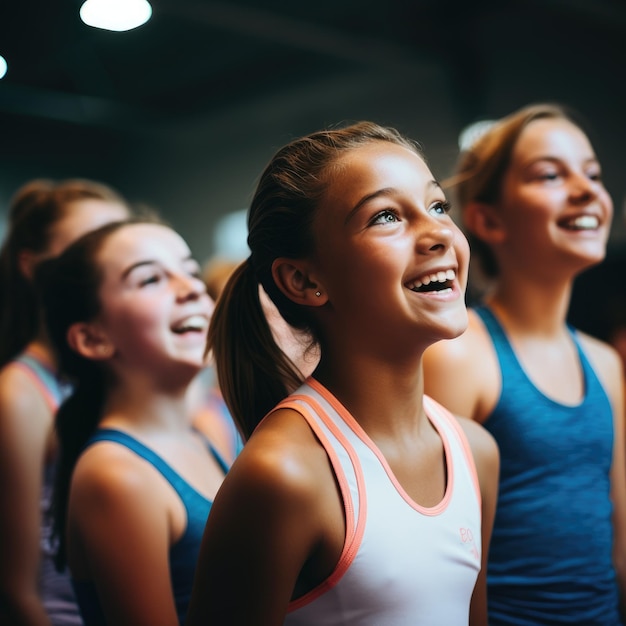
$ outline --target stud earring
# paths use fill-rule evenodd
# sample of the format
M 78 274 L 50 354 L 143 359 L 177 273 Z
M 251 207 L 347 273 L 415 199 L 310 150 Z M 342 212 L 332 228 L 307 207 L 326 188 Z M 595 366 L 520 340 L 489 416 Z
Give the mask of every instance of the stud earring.
M 318 297 L 322 296 L 321 295 L 321 293 L 319 290 L 315 292 L 315 295 Z

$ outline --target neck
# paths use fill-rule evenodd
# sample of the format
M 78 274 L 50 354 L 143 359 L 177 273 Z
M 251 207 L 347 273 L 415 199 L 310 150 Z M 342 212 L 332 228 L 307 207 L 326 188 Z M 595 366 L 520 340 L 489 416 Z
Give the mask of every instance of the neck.
M 175 389 L 160 390 L 155 388 L 150 381 L 139 381 L 133 380 L 132 384 L 121 384 L 112 389 L 108 394 L 104 419 L 100 423 L 100 427 L 120 428 L 130 432 L 148 434 L 156 432 L 168 432 L 173 433 L 188 429 L 191 423 L 191 417 L 187 395 L 188 385 L 182 386 Z
M 556 282 L 542 282 L 540 277 L 529 277 L 525 276 L 512 280 L 501 280 L 492 293 L 486 299 L 487 304 L 494 310 L 510 330 L 516 330 L 522 333 L 529 334 L 550 336 L 562 331 L 566 321 L 571 296 L 572 284 L 571 280 Z
M 314 374 L 315 378 L 332 392 L 373 439 L 381 437 L 397 437 L 401 439 L 409 432 L 414 433 L 416 428 L 426 419 L 422 408 L 423 392 L 423 384 L 421 354 L 401 362 L 397 360 L 373 358 L 371 356 L 349 352 L 349 358 L 340 358 L 322 349 L 322 358 Z

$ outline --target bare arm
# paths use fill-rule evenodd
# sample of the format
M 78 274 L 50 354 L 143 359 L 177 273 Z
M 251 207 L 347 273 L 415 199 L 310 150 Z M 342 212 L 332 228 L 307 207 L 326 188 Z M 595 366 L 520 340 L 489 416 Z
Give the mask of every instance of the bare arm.
M 481 536 L 482 548 L 481 567 L 472 598 L 470 609 L 470 626 L 487 626 L 488 620 L 487 583 L 486 579 L 488 554 L 497 503 L 500 462 L 499 452 L 495 439 L 481 426 L 467 419 L 459 418 L 460 423 L 469 441 L 476 466 L 481 493 L 482 505 L 482 515 Z
M 300 573 L 316 546 L 323 542 L 324 489 L 334 495 L 333 483 L 328 484 L 318 470 L 319 445 L 290 445 L 299 436 L 274 430 L 258 433 L 251 438 L 231 469 L 217 495 L 207 523 L 196 573 L 193 592 L 186 626 L 197 626 L 209 624 L 259 626 L 279 626 L 283 622 Z
M 40 561 L 41 511 L 42 482 L 47 443 L 51 428 L 52 416 L 45 403 L 28 378 L 21 372 L 8 366 L 0 375 L 0 555 L 0 623 L 34 626 L 46 626 L 50 624 L 38 593 L 38 573 Z
M 609 397 L 613 411 L 614 419 L 614 443 L 613 460 L 611 468 L 611 497 L 613 505 L 613 517 L 614 539 L 613 555 L 619 587 L 622 619 L 626 619 L 626 453 L 625 398 L 623 366 L 619 355 L 613 347 L 581 332 L 580 336 L 586 351 Z
M 79 461 L 72 481 L 68 526 L 69 531 L 68 556 L 73 575 L 78 579 L 86 578 L 94 581 L 107 622 L 120 626 L 178 626 L 179 622 L 177 617 L 169 569 L 169 551 L 172 540 L 171 516 L 164 497 L 163 483 L 153 469 L 127 451 L 112 444 L 104 443 L 88 450 Z

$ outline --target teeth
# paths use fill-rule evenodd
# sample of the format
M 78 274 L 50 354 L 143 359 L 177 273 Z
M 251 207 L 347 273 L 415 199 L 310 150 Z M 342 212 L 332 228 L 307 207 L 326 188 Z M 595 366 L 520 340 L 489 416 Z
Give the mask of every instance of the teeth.
M 190 330 L 196 330 L 201 331 L 206 328 L 208 323 L 205 317 L 200 315 L 193 315 L 177 323 L 172 329 L 176 332 L 182 332 Z
M 411 284 L 407 285 L 410 289 L 415 290 L 422 286 L 426 286 L 433 282 L 440 282 L 442 283 L 448 280 L 454 280 L 456 275 L 454 270 L 450 269 L 444 271 L 440 271 L 434 274 L 424 276 L 420 279 Z
M 596 216 L 588 215 L 581 215 L 572 220 L 567 222 L 565 225 L 568 228 L 576 230 L 591 230 L 599 228 L 599 220 Z

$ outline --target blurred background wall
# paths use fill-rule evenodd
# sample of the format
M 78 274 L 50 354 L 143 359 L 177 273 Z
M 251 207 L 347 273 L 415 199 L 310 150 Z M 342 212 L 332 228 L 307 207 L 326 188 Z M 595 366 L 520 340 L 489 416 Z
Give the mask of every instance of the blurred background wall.
M 275 150 L 293 137 L 346 120 L 368 119 L 395 126 L 422 143 L 435 175 L 441 179 L 451 172 L 458 150 L 458 133 L 471 122 L 503 115 L 533 101 L 556 101 L 574 108 L 589 122 L 616 210 L 610 250 L 620 252 L 626 245 L 625 199 L 626 195 L 626 2 L 622 0 L 476 0 L 324 0 L 294 2 L 289 0 L 153 0 L 152 20 L 129 32 L 112 32 L 88 27 L 79 20 L 79 0 L 4 0 L 0 5 L 0 53 L 8 62 L 8 72 L 0 82 L 0 228 L 9 198 L 18 186 L 34 177 L 88 177 L 112 184 L 132 201 L 156 207 L 186 238 L 201 262 L 215 253 L 221 239 L 216 234 L 221 217 L 246 209 L 258 175 Z

